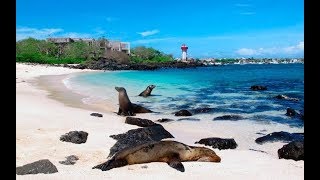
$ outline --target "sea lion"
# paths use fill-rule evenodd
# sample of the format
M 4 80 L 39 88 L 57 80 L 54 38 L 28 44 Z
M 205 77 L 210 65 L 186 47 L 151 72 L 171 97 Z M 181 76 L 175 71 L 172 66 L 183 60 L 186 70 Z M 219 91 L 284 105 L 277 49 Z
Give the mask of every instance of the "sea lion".
M 135 115 L 135 113 L 148 113 L 152 112 L 152 111 L 139 105 L 132 103 L 131 102 L 128 96 L 125 88 L 121 87 L 115 87 L 115 88 L 119 93 L 118 97 L 119 101 L 119 106 L 118 115 L 131 116 Z
M 93 167 L 93 169 L 101 169 L 102 171 L 106 171 L 111 169 L 128 165 L 145 163 L 156 162 L 166 162 L 168 165 L 177 170 L 183 172 L 185 171 L 183 164 L 180 162 L 190 161 L 213 162 L 220 162 L 221 158 L 217 155 L 216 155 L 214 151 L 210 149 L 205 147 L 201 147 L 189 146 L 185 144 L 175 141 L 158 141 L 156 142 L 151 142 L 124 149 L 118 152 L 110 159 L 108 161 Z
M 147 97 L 150 96 L 150 95 L 152 91 L 156 86 L 154 85 L 149 85 L 144 91 L 139 94 L 139 96 Z

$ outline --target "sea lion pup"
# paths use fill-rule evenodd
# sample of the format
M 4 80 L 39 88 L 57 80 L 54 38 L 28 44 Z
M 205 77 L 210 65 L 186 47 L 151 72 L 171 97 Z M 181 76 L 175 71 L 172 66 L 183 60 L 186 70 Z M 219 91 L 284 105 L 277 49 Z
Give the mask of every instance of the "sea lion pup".
M 150 95 L 152 91 L 156 86 L 154 85 L 149 85 L 144 91 L 139 94 L 139 96 L 147 97 L 150 96 Z
M 168 165 L 177 170 L 183 172 L 185 171 L 183 164 L 181 162 L 191 161 L 212 162 L 220 162 L 221 158 L 217 155 L 216 155 L 214 151 L 210 149 L 205 147 L 201 147 L 189 146 L 185 144 L 175 141 L 159 141 L 157 142 L 152 142 L 127 148 L 122 150 L 118 152 L 110 159 L 106 162 L 99 165 L 93 167 L 93 169 L 101 169 L 102 171 L 106 171 L 111 169 L 128 165 L 145 163 L 156 162 L 166 162 Z
M 131 116 L 135 115 L 135 113 L 148 113 L 152 112 L 152 111 L 139 105 L 132 103 L 131 102 L 128 96 L 125 88 L 121 87 L 115 87 L 115 88 L 119 93 L 118 97 L 119 101 L 119 106 L 118 115 Z

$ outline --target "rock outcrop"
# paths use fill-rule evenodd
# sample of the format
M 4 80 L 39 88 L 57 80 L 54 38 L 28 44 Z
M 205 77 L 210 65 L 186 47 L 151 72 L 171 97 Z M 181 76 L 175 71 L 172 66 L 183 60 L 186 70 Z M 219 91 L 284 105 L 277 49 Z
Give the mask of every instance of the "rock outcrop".
M 16 174 L 19 175 L 36 174 L 41 173 L 45 174 L 49 174 L 58 172 L 58 171 L 55 165 L 51 163 L 48 159 L 45 159 L 41 160 L 31 163 L 18 167 L 16 167 Z
M 250 89 L 256 91 L 263 90 L 267 90 L 267 87 L 266 86 L 254 85 L 250 87 Z
M 199 144 L 203 144 L 209 146 L 213 147 L 211 148 L 216 148 L 220 150 L 223 149 L 234 149 L 238 146 L 234 139 L 228 139 L 213 137 L 209 138 L 205 138 L 200 140 L 200 141 L 194 143 Z
M 140 127 L 145 127 L 157 125 L 159 124 L 153 122 L 153 121 L 146 119 L 137 118 L 131 117 L 126 117 L 125 123 L 133 125 L 136 125 Z
M 256 143 L 261 144 L 268 142 L 274 142 L 279 141 L 284 142 L 299 141 L 303 141 L 304 139 L 304 133 L 292 133 L 281 131 L 279 132 L 274 132 L 258 138 L 255 141 Z
M 288 143 L 278 150 L 278 155 L 279 159 L 292 159 L 296 161 L 300 160 L 304 160 L 304 142 L 302 141 L 293 141 L 289 143 Z
M 61 136 L 60 139 L 62 141 L 69 142 L 77 144 L 85 143 L 87 139 L 88 133 L 83 131 L 71 131 L 67 133 L 66 134 Z
M 175 112 L 175 114 L 173 115 L 178 116 L 192 116 L 192 114 L 187 110 L 182 110 Z
M 79 161 L 79 158 L 78 157 L 74 155 L 69 155 L 71 156 L 67 156 L 66 158 L 67 159 L 63 161 L 59 161 L 60 164 L 69 165 L 74 165 L 75 164 L 78 159 Z
M 243 117 L 239 115 L 222 115 L 224 116 L 219 116 L 214 118 L 213 120 L 227 120 L 236 121 L 242 119 L 243 119 Z

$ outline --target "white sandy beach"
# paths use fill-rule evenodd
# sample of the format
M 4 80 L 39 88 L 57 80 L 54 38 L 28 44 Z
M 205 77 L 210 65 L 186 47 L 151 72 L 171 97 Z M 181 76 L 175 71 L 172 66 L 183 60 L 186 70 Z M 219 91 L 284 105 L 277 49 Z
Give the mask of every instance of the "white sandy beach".
M 216 122 L 210 131 L 202 131 L 200 127 L 195 126 L 197 122 L 186 122 L 166 123 L 162 124 L 175 138 L 171 139 L 190 145 L 203 146 L 194 143 L 202 138 L 213 137 L 234 138 L 238 144 L 238 148 L 231 150 L 214 150 L 221 158 L 221 163 L 197 162 L 184 162 L 185 172 L 180 172 L 163 163 L 157 162 L 153 163 L 132 165 L 105 171 L 95 169 L 91 167 L 106 161 L 110 149 L 116 141 L 108 136 L 115 134 L 120 134 L 139 127 L 124 123 L 125 117 L 119 116 L 114 113 L 118 108 L 115 102 L 107 104 L 103 107 L 89 107 L 81 104 L 81 96 L 73 94 L 64 87 L 60 79 L 71 73 L 86 72 L 91 70 L 72 69 L 42 65 L 29 65 L 16 63 L 16 166 L 21 166 L 42 159 L 49 159 L 57 168 L 59 172 L 52 174 L 20 175 L 16 175 L 17 179 L 137 179 L 235 179 L 282 179 L 299 180 L 304 179 L 304 161 L 278 159 L 276 151 L 286 143 L 272 143 L 261 145 L 252 143 L 259 135 L 255 133 L 263 129 L 268 133 L 282 130 L 284 125 L 271 125 L 267 127 L 262 124 L 253 125 L 249 122 L 239 126 L 234 122 Z M 89 132 L 87 142 L 83 144 L 76 144 L 59 141 L 60 136 L 74 130 Z M 49 82 L 58 88 L 56 92 L 51 91 L 39 83 L 38 77 L 43 75 L 57 75 Z M 73 165 L 65 165 L 58 163 L 70 155 L 76 155 L 80 159 Z M 153 120 L 159 119 L 161 115 L 140 114 L 136 116 Z M 90 116 L 91 112 L 98 112 L 103 114 L 102 118 Z M 266 153 L 249 150 L 249 148 L 266 151 Z M 299 129 L 293 128 L 289 132 L 300 132 Z M 61 93 L 66 97 L 61 99 Z M 147 165 L 146 169 L 141 167 Z

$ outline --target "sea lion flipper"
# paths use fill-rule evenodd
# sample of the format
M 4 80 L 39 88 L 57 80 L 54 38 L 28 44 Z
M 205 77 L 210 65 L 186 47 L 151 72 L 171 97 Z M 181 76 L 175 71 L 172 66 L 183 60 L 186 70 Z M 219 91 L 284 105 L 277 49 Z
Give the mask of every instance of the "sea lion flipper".
M 117 114 L 120 115 L 121 115 L 122 111 L 122 109 L 120 107 Z
M 111 169 L 124 166 L 128 164 L 126 160 L 122 159 L 114 160 L 116 159 L 112 159 L 110 160 L 109 160 L 106 162 L 93 167 L 92 169 L 101 169 L 102 171 L 106 171 Z
M 180 158 L 174 157 L 173 157 L 169 159 L 167 163 L 169 166 L 179 171 L 184 172 L 185 170 L 183 164 L 181 162 Z
M 145 108 L 140 105 L 132 103 L 132 108 L 134 113 L 151 113 L 154 112 L 150 110 L 146 108 Z

